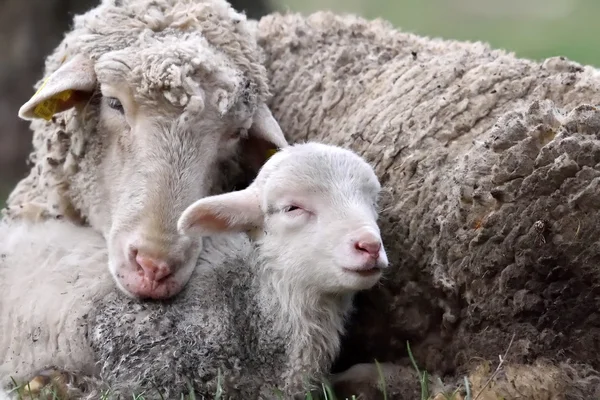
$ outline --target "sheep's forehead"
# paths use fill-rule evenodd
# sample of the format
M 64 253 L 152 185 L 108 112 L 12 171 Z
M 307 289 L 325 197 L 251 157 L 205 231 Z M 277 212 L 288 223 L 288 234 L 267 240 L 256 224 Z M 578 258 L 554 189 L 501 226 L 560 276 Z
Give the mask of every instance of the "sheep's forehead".
M 267 167 L 266 191 L 271 193 L 269 197 L 277 197 L 283 192 L 293 191 L 305 195 L 316 196 L 334 201 L 351 197 L 369 201 L 378 195 L 381 189 L 380 184 L 371 166 L 364 160 L 350 151 L 331 146 L 311 146 L 305 145 L 301 147 L 291 147 L 278 154 L 271 167 Z
M 104 0 L 100 5 L 84 14 L 75 17 L 73 30 L 66 35 L 57 52 L 52 55 L 49 68 L 56 68 L 65 57 L 81 52 L 102 65 L 95 67 L 101 83 L 115 83 L 110 74 L 123 76 L 139 98 L 160 101 L 165 99 L 176 106 L 185 106 L 189 98 L 208 86 L 220 88 L 232 96 L 227 95 L 228 100 L 220 105 L 220 112 L 227 108 L 239 93 L 239 87 L 246 85 L 243 77 L 250 81 L 249 86 L 255 86 L 255 96 L 264 97 L 267 88 L 263 81 L 265 72 L 255 58 L 259 48 L 254 40 L 250 40 L 245 16 L 235 11 L 226 0 Z
M 203 38 L 197 36 L 191 40 L 174 40 L 171 36 L 161 40 L 157 40 L 149 44 L 135 48 L 129 48 L 104 54 L 97 60 L 96 71 L 100 81 L 108 83 L 118 81 L 126 81 L 138 100 L 155 100 L 163 97 L 175 106 L 186 106 L 191 96 L 204 96 L 207 91 L 220 88 L 229 93 L 234 92 L 242 86 L 243 74 L 228 61 L 225 56 L 213 50 Z

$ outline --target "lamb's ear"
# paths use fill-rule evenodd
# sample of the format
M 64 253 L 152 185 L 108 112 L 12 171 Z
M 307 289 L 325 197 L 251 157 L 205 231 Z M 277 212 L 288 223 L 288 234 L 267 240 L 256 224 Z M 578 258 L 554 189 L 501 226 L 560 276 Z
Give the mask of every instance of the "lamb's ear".
M 246 189 L 203 198 L 197 201 L 184 210 L 178 221 L 178 229 L 181 234 L 191 234 L 199 236 L 204 236 L 221 233 L 250 231 L 262 225 L 264 218 L 260 205 L 258 191 L 252 186 Z
M 266 104 L 262 103 L 258 107 L 254 115 L 251 127 L 248 131 L 248 136 L 242 141 L 241 146 L 245 163 L 257 172 L 267 159 L 277 150 L 289 146 L 278 123 L 273 116 Z
M 26 120 L 38 118 L 51 119 L 53 115 L 71 108 L 79 102 L 88 99 L 90 94 L 96 88 L 96 77 L 92 61 L 88 58 L 82 55 L 78 54 L 62 65 L 52 74 L 47 78 L 30 100 L 23 104 L 18 113 L 19 117 Z

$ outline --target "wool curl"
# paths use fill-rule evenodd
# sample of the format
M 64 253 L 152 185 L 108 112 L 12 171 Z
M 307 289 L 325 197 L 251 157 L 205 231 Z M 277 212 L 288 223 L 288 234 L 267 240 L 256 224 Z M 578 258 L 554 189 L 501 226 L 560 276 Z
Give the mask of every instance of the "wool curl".
M 198 107 L 197 101 L 192 101 L 200 89 L 190 76 L 215 76 L 224 85 L 217 100 L 222 115 L 228 114 L 235 118 L 239 108 L 236 104 L 243 103 L 250 112 L 270 95 L 261 56 L 245 16 L 236 12 L 225 0 L 105 0 L 100 5 L 84 14 L 75 17 L 73 26 L 51 55 L 46 58 L 44 78 L 50 75 L 74 55 L 85 55 L 95 62 L 102 62 L 105 54 L 121 54 L 121 69 L 128 72 L 127 79 L 137 90 L 138 100 L 147 102 L 158 101 L 158 105 L 171 108 Z M 2 211 L 4 218 L 24 218 L 35 220 L 50 218 L 66 218 L 80 224 L 86 224 L 86 218 L 77 207 L 77 193 L 69 193 L 69 180 L 79 169 L 79 164 L 88 148 L 95 145 L 94 133 L 98 108 L 89 103 L 80 116 L 74 108 L 55 115 L 50 122 L 37 118 L 30 123 L 33 134 L 33 150 L 28 159 L 31 169 L 28 176 L 19 182 L 8 198 L 6 208 Z M 34 87 L 38 90 L 45 79 L 41 79 Z
M 507 346 L 514 332 L 515 362 L 531 363 L 541 356 L 552 356 L 598 367 L 600 276 L 597 269 L 600 208 L 595 198 L 600 163 L 600 111 L 594 106 L 600 98 L 600 71 L 557 56 L 537 63 L 484 44 L 427 38 L 399 31 L 384 21 L 320 12 L 308 16 L 272 14 L 261 19 L 256 26 L 257 39 L 264 52 L 273 95 L 269 105 L 290 142 L 319 141 L 353 149 L 373 164 L 381 181 L 390 194 L 379 222 L 392 267 L 382 285 L 357 296 L 355 314 L 335 370 L 341 371 L 357 363 L 396 361 L 405 358 L 407 339 L 421 367 L 447 375 L 459 370 L 473 357 L 495 359 Z

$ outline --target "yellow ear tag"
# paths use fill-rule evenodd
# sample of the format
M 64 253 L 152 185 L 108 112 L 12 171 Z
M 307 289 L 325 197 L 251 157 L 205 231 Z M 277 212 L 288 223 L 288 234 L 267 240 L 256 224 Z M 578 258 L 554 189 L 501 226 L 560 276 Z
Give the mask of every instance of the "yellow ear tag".
M 268 149 L 266 153 L 267 157 L 267 160 L 273 156 L 278 150 L 279 149 Z
M 43 118 L 48 121 L 52 118 L 56 111 L 58 107 L 58 101 L 60 100 L 64 102 L 70 99 L 72 95 L 72 90 L 67 90 L 57 94 L 46 100 L 37 105 L 34 110 L 34 114 L 39 117 Z

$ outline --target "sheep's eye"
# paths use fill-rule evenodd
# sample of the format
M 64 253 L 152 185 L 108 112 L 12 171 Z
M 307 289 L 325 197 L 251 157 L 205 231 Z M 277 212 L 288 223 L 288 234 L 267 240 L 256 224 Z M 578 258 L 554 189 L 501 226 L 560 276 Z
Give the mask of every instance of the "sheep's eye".
M 124 109 L 121 102 L 116 98 L 112 97 L 110 97 L 107 99 L 108 105 L 109 107 L 118 111 L 123 114 L 124 113 Z

